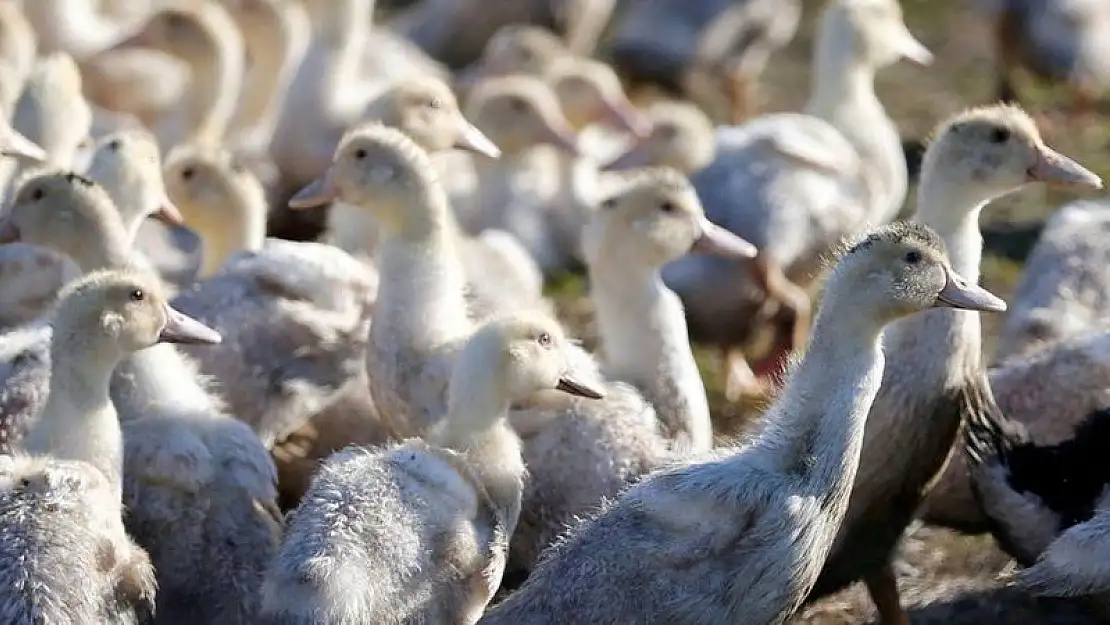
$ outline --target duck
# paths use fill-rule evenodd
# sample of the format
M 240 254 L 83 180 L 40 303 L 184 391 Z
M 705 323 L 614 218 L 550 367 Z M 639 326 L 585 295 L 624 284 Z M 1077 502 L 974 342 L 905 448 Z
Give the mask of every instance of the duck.
M 1110 207 L 1104 199 L 1082 199 L 1063 206 L 1048 219 L 1040 237 L 1027 259 L 1014 298 L 1014 304 L 998 337 L 994 357 L 999 362 L 1031 353 L 1056 342 L 1102 326 L 1110 301 L 1105 299 L 1110 291 L 1110 276 L 1105 275 L 1099 259 L 1110 255 L 1099 234 L 1110 231 Z
M 167 193 L 180 208 L 184 220 L 202 236 L 204 248 L 200 280 L 175 298 L 175 306 L 223 330 L 225 341 L 217 349 L 189 351 L 205 373 L 218 381 L 233 414 L 250 425 L 268 449 L 330 403 L 337 390 L 360 375 L 370 320 L 376 296 L 378 276 L 374 268 L 328 244 L 266 239 L 267 204 L 261 182 L 226 147 L 199 145 L 178 148 L 168 156 L 165 173 Z
M 453 87 L 465 98 L 471 88 L 485 78 L 518 74 L 526 74 L 543 77 L 555 62 L 572 54 L 565 44 L 551 31 L 541 26 L 520 23 L 503 25 L 485 42 L 479 58 L 459 71 L 454 78 Z
M 84 169 L 84 175 L 98 184 L 106 191 L 119 213 L 127 230 L 128 240 L 132 242 L 131 265 L 155 273 L 163 279 L 167 291 L 173 293 L 192 282 L 196 274 L 196 236 L 184 227 L 183 217 L 166 192 L 159 146 L 155 135 L 143 129 L 137 128 L 112 132 L 102 136 L 92 143 L 88 163 Z
M 280 533 L 280 514 L 277 510 L 274 466 L 262 443 L 249 427 L 225 412 L 223 402 L 198 375 L 195 363 L 169 345 L 160 345 L 128 356 L 113 373 L 111 395 L 124 427 L 124 502 L 129 512 L 125 520 L 128 533 L 148 552 L 157 572 L 159 618 L 174 622 L 251 622 L 263 570 L 277 546 Z M 50 247 L 69 255 L 84 272 L 130 265 L 128 233 L 114 204 L 100 185 L 71 171 L 38 175 L 24 183 L 0 225 L 0 232 L 15 233 L 17 240 Z M 11 390 L 12 378 L 4 386 L 26 407 L 22 413 L 4 413 L 8 444 L 13 444 L 33 416 L 41 397 L 30 384 L 42 379 L 32 372 L 50 357 L 38 357 L 33 344 L 10 365 L 15 380 L 28 386 Z
M 1001 300 L 958 275 L 949 264 L 941 238 L 925 225 L 900 223 L 872 231 L 843 255 L 829 277 L 805 356 L 791 373 L 781 395 L 765 415 L 762 430 L 744 446 L 723 448 L 660 469 L 642 479 L 548 550 L 523 586 L 484 615 L 482 623 L 632 622 L 644 614 L 672 623 L 719 622 L 781 623 L 800 604 L 816 579 L 847 508 L 869 406 L 878 392 L 884 368 L 883 328 L 893 321 L 939 306 L 996 311 L 1006 309 Z M 614 592 L 612 586 L 645 589 L 637 593 Z
M 664 270 L 664 280 L 683 300 L 694 339 L 720 348 L 726 381 L 726 397 L 732 401 L 765 399 L 774 389 L 774 376 L 791 350 L 802 344 L 812 315 L 808 290 L 820 278 L 824 252 L 868 223 L 885 223 L 896 217 L 907 191 L 907 172 L 898 131 L 873 90 L 874 73 L 904 57 L 923 64 L 931 61 L 931 53 L 911 34 L 902 20 L 901 7 L 894 0 L 834 0 L 826 5 L 819 23 L 815 48 L 811 96 L 805 114 L 785 113 L 761 116 L 741 126 L 722 127 L 717 133 L 717 157 L 692 178 L 709 216 L 761 248 L 760 256 L 746 263 L 694 257 L 681 259 Z M 740 211 L 736 197 L 745 197 Z M 728 283 L 727 298 L 720 285 Z
M 670 167 L 689 175 L 701 170 L 712 162 L 716 154 L 715 127 L 709 117 L 693 103 L 676 100 L 664 100 L 650 104 L 643 113 L 650 129 L 645 135 L 630 145 L 620 154 L 605 163 L 601 168 L 605 171 L 620 171 L 642 167 L 655 166 Z
M 465 106 L 466 117 L 501 149 L 502 155 L 498 160 L 475 160 L 477 186 L 469 202 L 453 205 L 466 232 L 479 233 L 487 229 L 500 229 L 514 235 L 524 246 L 547 277 L 571 265 L 573 251 L 559 240 L 554 214 L 562 209 L 564 177 L 557 154 L 549 150 L 533 149 L 542 144 L 547 144 L 574 155 L 580 154 L 577 139 L 551 87 L 540 78 L 523 74 L 487 79 L 473 90 Z
M 561 32 L 567 48 L 572 54 L 579 56 L 588 56 L 594 53 L 603 34 L 609 24 L 619 0 L 550 0 L 550 8 L 555 28 Z
M 371 122 L 349 129 L 335 152 L 333 164 L 322 177 L 293 197 L 289 206 L 304 208 L 318 206 L 335 199 L 370 210 L 379 225 L 382 237 L 377 262 L 380 278 L 366 356 L 366 367 L 372 399 L 388 424 L 401 436 L 419 436 L 444 414 L 445 395 L 451 360 L 473 328 L 464 294 L 466 277 L 459 260 L 459 240 L 451 226 L 450 208 L 428 154 L 399 130 Z
M 880 391 L 871 406 L 852 497 L 842 528 L 810 599 L 822 597 L 862 577 L 885 625 L 907 622 L 900 603 L 890 556 L 947 461 L 963 422 L 992 401 L 982 354 L 979 316 L 959 312 L 934 311 L 893 324 L 884 334 L 888 362 Z M 953 268 L 973 283 L 978 281 L 982 251 L 978 221 L 981 211 L 991 200 L 1036 182 L 1081 188 L 1102 186 L 1098 176 L 1045 145 L 1034 122 L 1024 111 L 1003 104 L 965 111 L 942 122 L 925 153 L 914 220 L 937 230 L 945 243 Z M 941 343 L 936 336 L 949 337 Z
M 1110 47 L 1107 43 L 1107 35 L 1110 31 L 1110 7 L 1096 0 L 1004 0 L 986 4 L 996 65 L 996 98 L 1005 101 L 1018 102 L 1018 94 L 1014 84 L 1014 74 L 1022 68 L 1038 78 L 1054 83 L 1065 83 L 1075 95 L 1075 113 L 1091 113 L 1096 99 L 1110 83 Z
M 693 4 L 672 0 L 661 1 L 631 5 L 617 16 L 612 26 L 612 34 L 603 51 L 626 81 L 635 85 L 654 85 L 673 95 L 703 95 L 710 89 L 718 99 L 723 93 L 729 102 L 729 111 L 739 113 L 750 110 L 756 83 L 769 55 L 788 44 L 796 32 L 802 5 L 796 0 L 783 1 L 773 0 L 699 0 Z
M 212 0 L 203 0 L 197 3 L 166 6 L 150 15 L 138 31 L 116 44 L 115 49 L 144 47 L 162 50 L 185 62 L 190 68 L 191 76 L 190 85 L 180 105 L 156 121 L 155 131 L 163 151 L 182 143 L 202 140 L 219 141 L 225 138 L 231 125 L 241 92 L 245 61 L 243 38 L 233 18 L 223 6 Z
M 1011 420 L 994 405 L 994 410 L 985 411 L 968 424 L 965 434 L 965 453 L 975 496 L 991 524 L 991 530 L 1001 547 L 1023 567 L 1011 576 L 1010 583 L 1036 597 L 1083 599 L 1104 619 L 1110 612 L 1110 594 L 1105 573 L 1099 567 L 1110 516 L 1106 492 L 1110 477 L 1100 466 L 1099 460 L 1110 432 L 1110 410 L 1103 408 L 1091 412 L 1075 430 L 1074 436 L 1054 444 L 1042 444 L 1031 441 L 1023 425 Z
M 995 404 L 1008 421 L 1017 423 L 1027 433 L 1027 443 L 1048 447 L 1073 439 L 1090 414 L 1110 404 L 1110 358 L 1110 334 L 1104 329 L 1093 329 L 1065 338 L 1024 355 L 1010 357 L 992 366 L 987 375 Z M 952 529 L 965 534 L 981 534 L 992 531 L 990 519 L 976 499 L 964 455 L 953 455 L 927 496 L 918 516 L 928 524 Z
M 119 419 L 109 395 L 109 378 L 115 366 L 129 354 L 161 342 L 210 342 L 219 334 L 172 309 L 154 279 L 131 272 L 96 272 L 67 286 L 61 295 L 53 319 L 49 388 L 41 410 L 17 453 L 0 458 L 3 492 L 0 496 L 0 523 L 7 537 L 0 552 L 5 576 L 3 611 L 5 622 L 29 625 L 40 621 L 127 624 L 146 622 L 154 614 L 155 576 L 148 554 L 128 536 L 123 526 L 121 500 L 124 445 Z
M 424 621 L 475 624 L 499 585 L 513 531 L 521 508 L 521 494 L 526 471 L 519 441 L 508 421 L 509 405 L 546 389 L 597 400 L 604 395 L 578 378 L 560 325 L 546 317 L 520 313 L 487 323 L 467 340 L 452 367 L 446 415 L 423 437 L 385 448 L 347 450 L 330 457 L 292 517 L 285 543 L 267 576 L 262 623 L 373 622 Z
M 37 52 L 37 36 L 30 22 L 19 5 L 15 3 L 6 3 L 0 6 L 0 60 L 6 69 L 4 82 L 10 81 L 15 86 L 21 86 L 22 81 L 28 76 L 34 63 Z
M 545 548 L 552 544 L 575 519 L 590 515 L 604 500 L 616 497 L 627 485 L 665 463 L 709 451 L 714 441 L 706 392 L 690 346 L 681 305 L 676 295 L 663 284 L 658 273 L 664 264 L 686 253 L 711 253 L 740 258 L 756 254 L 753 246 L 706 219 L 689 180 L 675 170 L 647 168 L 622 181 L 619 189 L 600 201 L 583 231 L 584 254 L 600 339 L 599 358 L 607 395 L 603 401 L 583 402 L 543 422 L 514 413 L 514 423 L 524 440 L 524 456 L 530 472 L 520 524 L 512 539 L 507 580 L 514 584 L 527 576 Z

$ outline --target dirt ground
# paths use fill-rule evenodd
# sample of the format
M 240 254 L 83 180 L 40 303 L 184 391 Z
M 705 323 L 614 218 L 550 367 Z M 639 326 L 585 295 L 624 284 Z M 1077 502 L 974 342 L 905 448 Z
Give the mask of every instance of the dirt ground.
M 897 566 L 900 590 L 913 624 L 1075 624 L 1100 622 L 1077 606 L 1061 602 L 1036 602 L 1006 587 L 1005 576 L 1012 564 L 988 536 L 963 536 L 938 528 L 916 527 L 908 531 Z M 926 68 L 902 63 L 879 74 L 878 93 L 906 139 L 924 139 L 939 120 L 964 108 L 991 102 L 994 80 L 988 25 L 972 5 L 973 0 L 902 0 L 907 23 L 914 34 L 937 55 L 934 63 Z M 1032 189 L 990 205 L 982 217 L 987 243 L 982 283 L 1005 298 L 1013 291 L 1021 270 L 1021 261 L 1035 237 L 990 234 L 1010 227 L 1032 232 L 1045 216 L 1070 198 L 1044 189 Z M 1047 143 L 1105 177 L 1110 174 L 1110 115 L 1101 114 L 1096 119 L 1070 123 L 1060 110 L 1068 103 L 1068 91 L 1022 81 L 1019 86 L 1027 107 L 1050 124 L 1042 127 Z M 806 4 L 802 31 L 790 47 L 774 59 L 765 75 L 762 93 L 765 111 L 801 109 L 807 98 L 812 30 L 821 2 L 809 0 Z M 861 584 L 814 604 L 791 621 L 794 625 L 839 625 L 874 622 L 875 613 Z M 594 335 L 590 310 L 579 279 L 568 279 L 552 289 L 562 317 L 589 342 Z M 700 355 L 715 420 L 719 426 L 731 428 L 751 413 L 724 401 L 710 355 Z M 983 316 L 986 348 L 993 348 L 993 335 L 1002 318 Z M 906 211 L 912 211 L 912 193 Z

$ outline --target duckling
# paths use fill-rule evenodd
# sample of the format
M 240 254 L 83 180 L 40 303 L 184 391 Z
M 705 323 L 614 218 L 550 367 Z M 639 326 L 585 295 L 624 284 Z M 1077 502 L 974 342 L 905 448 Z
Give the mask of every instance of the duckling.
M 474 89 L 466 106 L 466 116 L 502 150 L 502 157 L 496 160 L 476 160 L 477 188 L 467 204 L 455 204 L 463 228 L 472 233 L 493 228 L 505 230 L 519 239 L 547 276 L 569 265 L 573 251 L 560 243 L 553 215 L 559 209 L 562 196 L 563 179 L 557 155 L 550 151 L 532 149 L 545 143 L 575 155 L 579 154 L 576 138 L 551 88 L 539 78 L 522 75 L 488 79 Z
M 41 622 L 89 622 L 122 624 L 147 622 L 154 612 L 155 576 L 147 554 L 126 535 L 121 516 L 121 484 L 124 450 L 120 424 L 108 392 L 112 369 L 128 354 L 161 342 L 211 342 L 219 338 L 214 331 L 172 309 L 152 278 L 129 272 L 95 273 L 67 287 L 53 316 L 52 361 L 48 395 L 18 454 L 0 459 L 3 493 L 0 497 L 0 522 L 6 537 L 0 548 L 0 569 L 5 572 L 3 612 L 5 623 L 26 624 Z
M 811 598 L 821 597 L 863 577 L 884 624 L 905 623 L 889 558 L 945 463 L 963 421 L 994 404 L 981 355 L 979 316 L 947 311 L 934 311 L 893 325 L 884 332 L 888 361 L 881 389 L 871 409 L 851 501 L 842 528 Z M 942 122 L 925 154 L 914 221 L 934 227 L 944 240 L 954 269 L 974 283 L 978 280 L 982 246 L 977 219 L 983 207 L 993 199 L 1038 181 L 1074 187 L 1101 186 L 1099 178 L 1073 161 L 1045 146 L 1033 122 L 1022 110 L 1002 105 L 967 111 Z M 949 337 L 940 343 L 933 336 Z
M 620 191 L 601 202 L 588 223 L 583 236 L 592 300 L 596 309 L 604 373 L 614 382 L 604 401 L 582 403 L 538 428 L 530 428 L 515 414 L 514 423 L 525 438 L 525 457 L 530 473 L 520 525 L 512 541 L 509 570 L 514 581 L 532 569 L 542 550 L 554 542 L 575 519 L 589 514 L 603 501 L 617 496 L 626 485 L 665 462 L 710 450 L 713 440 L 707 397 L 688 339 L 680 302 L 661 282 L 658 271 L 666 263 L 689 252 L 705 252 L 740 258 L 755 255 L 753 246 L 706 220 L 690 182 L 672 169 L 645 170 L 624 183 Z
M 889 322 L 937 306 L 1004 311 L 1004 302 L 959 276 L 949 265 L 941 238 L 927 226 L 899 223 L 873 232 L 845 254 L 830 275 L 806 355 L 791 375 L 775 405 L 766 413 L 764 430 L 743 448 L 729 448 L 660 470 L 630 488 L 591 520 L 580 524 L 546 554 L 523 587 L 485 615 L 484 623 L 632 622 L 644 614 L 672 623 L 719 622 L 780 623 L 799 605 L 817 577 L 848 505 L 868 410 L 880 386 L 884 364 L 881 332 Z M 614 588 L 640 588 L 648 592 L 614 592 Z
M 715 129 L 709 117 L 693 104 L 680 101 L 659 101 L 651 105 L 643 112 L 650 125 L 650 132 L 629 146 L 627 150 L 603 166 L 603 170 L 616 171 L 649 166 L 667 166 L 686 174 L 697 172 L 710 164 L 716 154 Z
M 812 314 L 808 290 L 820 276 L 823 254 L 840 240 L 868 223 L 884 223 L 897 215 L 907 190 L 907 172 L 898 132 L 875 93 L 871 78 L 875 71 L 905 57 L 926 64 L 932 55 L 907 31 L 899 5 L 894 0 L 835 0 L 826 6 L 819 27 L 815 49 L 812 93 L 805 114 L 768 114 L 742 126 L 721 128 L 717 136 L 717 159 L 692 177 L 709 217 L 757 245 L 762 252 L 751 262 L 737 263 L 705 258 L 684 258 L 664 270 L 664 279 L 683 299 L 694 339 L 721 347 L 727 377 L 727 396 L 734 400 L 767 395 L 772 377 L 792 348 L 802 344 Z M 749 365 L 743 354 L 759 357 Z
M 105 190 L 119 212 L 134 248 L 131 257 L 132 266 L 156 273 L 166 281 L 166 288 L 172 292 L 192 282 L 195 275 L 197 237 L 183 227 L 184 221 L 178 209 L 167 196 L 162 171 L 162 162 L 157 141 L 153 135 L 141 128 L 111 132 L 101 137 L 93 144 L 91 157 L 84 174 Z
M 190 86 L 181 105 L 157 121 L 155 132 L 164 151 L 186 141 L 223 139 L 229 128 L 238 102 L 244 70 L 244 46 L 242 37 L 233 19 L 221 5 L 211 0 L 204 0 L 197 3 L 168 6 L 152 14 L 136 33 L 116 45 L 116 49 L 142 46 L 163 50 L 187 63 L 191 72 Z
M 453 87 L 464 96 L 484 78 L 517 74 L 527 74 L 535 76 L 544 76 L 555 61 L 571 54 L 563 42 L 549 30 L 538 26 L 523 24 L 508 24 L 498 29 L 485 43 L 480 58 L 462 70 L 456 75 Z
M 741 123 L 751 116 L 758 105 L 758 90 L 759 80 L 770 56 L 790 43 L 797 31 L 801 15 L 801 3 L 796 0 L 746 0 L 726 7 L 700 29 L 692 57 L 688 59 L 678 81 L 684 93 L 713 113 L 714 118 L 733 124 Z
M 343 201 L 371 211 L 381 230 L 382 239 L 377 259 L 381 278 L 370 331 L 366 362 L 371 394 L 384 419 L 402 436 L 420 435 L 442 415 L 451 360 L 472 329 L 464 295 L 465 275 L 459 260 L 459 240 L 451 226 L 450 208 L 428 155 L 399 130 L 372 123 L 349 129 L 336 151 L 333 164 L 321 179 L 301 191 L 289 204 L 293 207 L 319 206 L 321 197 Z
M 183 622 L 248 622 L 253 614 L 263 569 L 277 545 L 280 525 L 275 504 L 274 467 L 260 440 L 248 427 L 223 412 L 222 402 L 207 391 L 193 363 L 172 347 L 163 344 L 129 356 L 112 376 L 112 399 L 124 423 L 125 456 L 124 487 L 128 531 L 150 555 L 158 574 L 158 617 Z M 127 267 L 130 255 L 125 226 L 105 190 L 89 179 L 70 173 L 43 174 L 24 183 L 0 225 L 0 231 L 14 232 L 18 238 L 65 252 L 84 270 Z M 29 417 L 5 414 L 9 442 Z M 32 367 L 39 360 L 28 360 L 22 368 Z M 28 388 L 19 397 L 34 397 Z
M 476 331 L 460 351 L 452 369 L 446 415 L 422 440 L 414 439 L 392 448 L 347 450 L 330 458 L 293 516 L 282 552 L 267 575 L 262 623 L 419 622 L 475 623 L 498 587 L 507 556 L 508 544 L 520 512 L 525 466 L 520 455 L 520 442 L 507 421 L 510 403 L 528 399 L 540 390 L 555 390 L 597 400 L 602 394 L 579 380 L 568 352 L 569 344 L 557 322 L 540 316 L 518 315 L 494 321 Z M 358 501 L 357 510 L 343 503 Z
M 1096 0 L 1004 0 L 990 3 L 989 15 L 993 23 L 993 42 L 997 67 L 996 97 L 1004 101 L 1018 101 L 1013 83 L 1014 72 L 1022 67 L 1043 80 L 1067 83 L 1076 95 L 1076 113 L 1090 113 L 1097 97 L 1110 83 L 1110 47 L 1107 36 L 1110 31 L 1110 6 Z
M 189 146 L 170 153 L 165 172 L 167 190 L 188 222 L 204 239 L 202 281 L 178 295 L 174 304 L 196 317 L 222 329 L 226 341 L 216 350 L 190 350 L 205 373 L 219 380 L 234 415 L 251 425 L 267 447 L 323 409 L 341 386 L 357 377 L 363 362 L 370 315 L 376 295 L 377 275 L 375 270 L 331 245 L 265 239 L 267 206 L 261 184 L 253 174 L 225 149 L 206 146 Z

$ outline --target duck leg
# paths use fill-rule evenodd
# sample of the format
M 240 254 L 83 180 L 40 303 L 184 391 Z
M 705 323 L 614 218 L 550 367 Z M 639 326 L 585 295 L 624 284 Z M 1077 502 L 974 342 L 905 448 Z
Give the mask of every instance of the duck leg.
M 808 340 L 812 317 L 812 307 L 810 298 L 806 291 L 786 277 L 780 264 L 760 253 L 749 265 L 753 277 L 767 293 L 767 297 L 777 302 L 780 308 L 771 320 L 775 335 L 773 347 L 764 357 L 752 363 L 755 374 L 760 377 L 772 376 L 780 372 L 791 352 L 804 346 Z
M 1011 11 L 1002 11 L 995 21 L 993 30 L 995 61 L 997 65 L 996 88 L 997 100 L 1019 104 L 1018 97 L 1013 82 L 1013 75 L 1014 69 L 1018 64 L 1018 55 L 1014 41 L 1020 34 L 1020 27 L 1017 16 Z
M 726 81 L 726 90 L 730 104 L 729 113 L 729 122 L 737 125 L 744 122 L 751 116 L 754 107 L 755 85 L 746 74 L 738 72 L 729 72 Z
M 757 402 L 769 397 L 772 390 L 766 379 L 761 379 L 754 373 L 741 349 L 731 346 L 723 348 L 721 356 L 725 375 L 725 395 L 727 400 L 734 403 L 739 402 Z
M 873 574 L 865 577 L 864 581 L 870 596 L 877 609 L 881 625 L 911 625 L 908 617 L 901 606 L 898 588 L 892 565 L 888 562 Z

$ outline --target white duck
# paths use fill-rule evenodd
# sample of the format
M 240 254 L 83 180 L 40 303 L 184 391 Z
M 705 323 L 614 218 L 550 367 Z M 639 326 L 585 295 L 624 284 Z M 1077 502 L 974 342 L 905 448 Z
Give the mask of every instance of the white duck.
M 614 623 L 634 622 L 645 614 L 669 623 L 733 622 L 780 623 L 798 606 L 815 580 L 846 510 L 868 411 L 880 385 L 884 364 L 881 332 L 889 322 L 939 305 L 981 310 L 1005 310 L 1004 302 L 958 276 L 949 265 L 939 236 L 918 224 L 899 224 L 874 231 L 842 257 L 829 280 L 805 359 L 795 368 L 775 405 L 766 413 L 763 431 L 747 445 L 663 469 L 631 487 L 590 521 L 581 523 L 547 554 L 522 588 L 488 612 L 481 622 L 524 624 L 579 622 Z
M 155 579 L 148 555 L 126 535 L 122 520 L 121 498 L 124 445 L 118 416 L 109 396 L 109 380 L 115 366 L 129 354 L 160 342 L 211 340 L 212 330 L 170 308 L 152 277 L 125 272 L 104 272 L 91 275 L 65 289 L 53 318 L 54 331 L 50 346 L 52 364 L 47 398 L 18 454 L 0 459 L 0 481 L 5 485 L 0 500 L 0 523 L 5 535 L 0 552 L 5 581 L 2 613 L 5 622 L 23 625 L 44 621 L 131 624 L 147 622 L 154 610 Z
M 293 516 L 282 551 L 267 576 L 262 623 L 375 622 L 428 622 L 475 623 L 500 584 L 509 544 L 520 510 L 525 472 L 520 442 L 507 421 L 510 403 L 526 400 L 541 390 L 554 390 L 595 399 L 602 395 L 578 380 L 568 342 L 555 320 L 525 315 L 496 320 L 475 332 L 460 352 L 452 369 L 446 415 L 424 438 L 389 448 L 347 450 L 329 459 Z

